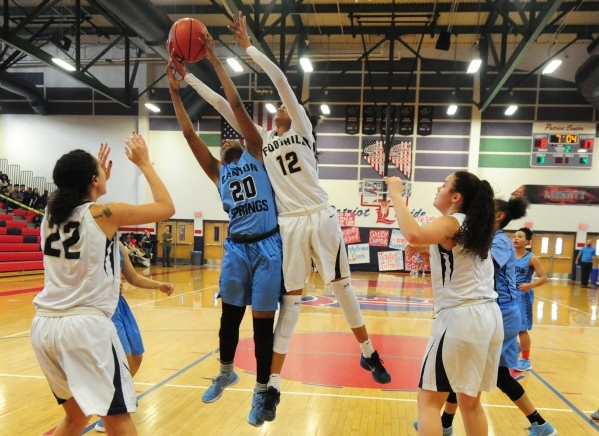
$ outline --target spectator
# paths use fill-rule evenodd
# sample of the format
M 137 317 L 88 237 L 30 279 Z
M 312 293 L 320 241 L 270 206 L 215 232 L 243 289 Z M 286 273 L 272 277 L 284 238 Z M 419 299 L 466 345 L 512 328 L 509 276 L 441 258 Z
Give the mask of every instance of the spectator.
M 141 245 L 141 248 L 145 251 L 146 255 L 147 258 L 151 260 L 154 256 L 153 255 L 153 242 L 152 237 L 149 231 L 145 230 L 143 235 L 140 241 Z
M 48 200 L 48 190 L 44 190 L 44 194 L 41 195 L 38 199 L 35 204 L 35 208 L 40 210 L 44 210 L 46 207 Z
M 21 203 L 23 202 L 23 194 L 20 190 L 19 184 L 15 184 L 14 187 L 13 191 L 12 196 L 16 202 Z M 20 205 L 15 203 L 13 208 L 20 208 Z
M 0 186 L 5 187 L 9 184 L 10 184 L 10 179 L 9 179 L 7 174 L 2 174 L 0 177 Z
M 588 287 L 589 278 L 591 273 L 592 269 L 593 256 L 596 254 L 595 249 L 592 245 L 592 240 L 588 239 L 586 242 L 586 246 L 581 249 L 576 259 L 576 264 L 581 266 L 581 286 L 584 288 Z
M 27 206 L 29 206 L 30 200 L 32 195 L 32 191 L 30 187 L 29 187 L 25 189 L 25 185 L 21 185 L 21 191 L 23 194 L 23 204 Z
M 28 206 L 33 207 L 35 207 L 35 204 L 39 198 L 39 192 L 37 188 L 34 188 L 31 194 Z

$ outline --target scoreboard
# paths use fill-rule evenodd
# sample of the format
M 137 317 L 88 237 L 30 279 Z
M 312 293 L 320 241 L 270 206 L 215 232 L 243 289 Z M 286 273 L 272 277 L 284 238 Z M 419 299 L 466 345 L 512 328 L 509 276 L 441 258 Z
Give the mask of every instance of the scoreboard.
M 531 167 L 591 168 L 592 164 L 596 127 L 595 123 L 565 123 L 534 123 L 531 159 Z

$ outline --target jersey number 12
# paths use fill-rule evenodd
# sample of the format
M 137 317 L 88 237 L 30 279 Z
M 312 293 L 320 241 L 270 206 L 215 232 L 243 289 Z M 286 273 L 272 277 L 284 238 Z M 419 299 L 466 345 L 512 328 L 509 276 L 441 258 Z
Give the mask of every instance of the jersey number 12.
M 289 174 L 301 171 L 301 167 L 298 166 L 298 158 L 296 153 L 292 151 L 285 154 L 284 157 L 284 161 L 282 156 L 278 156 L 277 159 L 280 165 L 282 171 L 285 176 Z

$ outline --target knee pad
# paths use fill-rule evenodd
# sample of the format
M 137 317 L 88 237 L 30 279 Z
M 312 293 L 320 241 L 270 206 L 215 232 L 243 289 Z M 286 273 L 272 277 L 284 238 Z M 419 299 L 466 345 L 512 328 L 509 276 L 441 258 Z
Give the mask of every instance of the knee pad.
M 331 287 L 340 305 L 346 321 L 350 328 L 356 328 L 361 327 L 365 324 L 364 322 L 359 304 L 349 277 L 339 281 L 331 282 Z
M 525 394 L 524 390 L 517 380 L 514 379 L 510 374 L 508 368 L 500 366 L 498 371 L 497 386 L 500 390 L 509 397 L 511 401 L 517 401 Z
M 274 339 L 273 350 L 280 354 L 286 354 L 289 347 L 290 338 L 294 330 L 300 315 L 300 309 L 301 295 L 292 295 L 288 296 L 284 296 L 276 326 L 274 332 Z

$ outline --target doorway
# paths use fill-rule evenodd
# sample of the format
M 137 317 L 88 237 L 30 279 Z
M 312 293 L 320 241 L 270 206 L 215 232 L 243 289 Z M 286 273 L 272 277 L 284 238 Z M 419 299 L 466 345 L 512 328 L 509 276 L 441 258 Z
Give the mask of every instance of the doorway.
M 211 221 L 204 221 L 204 258 L 206 264 L 222 264 L 222 260 L 224 255 L 224 242 L 228 235 L 229 222 Z
M 172 231 L 171 232 L 173 237 L 171 255 L 171 264 L 175 264 L 182 265 L 191 263 L 191 251 L 193 250 L 194 238 L 194 225 L 193 220 L 170 220 L 158 223 L 157 230 L 158 243 L 159 249 L 157 255 L 157 263 L 162 260 L 163 251 L 162 248 L 162 235 L 166 230 L 166 226 L 171 226 Z
M 548 278 L 563 279 L 567 279 L 571 277 L 574 250 L 575 240 L 575 234 L 542 232 L 538 232 L 533 234 L 532 247 L 532 252 L 540 259 L 541 263 L 547 274 Z

